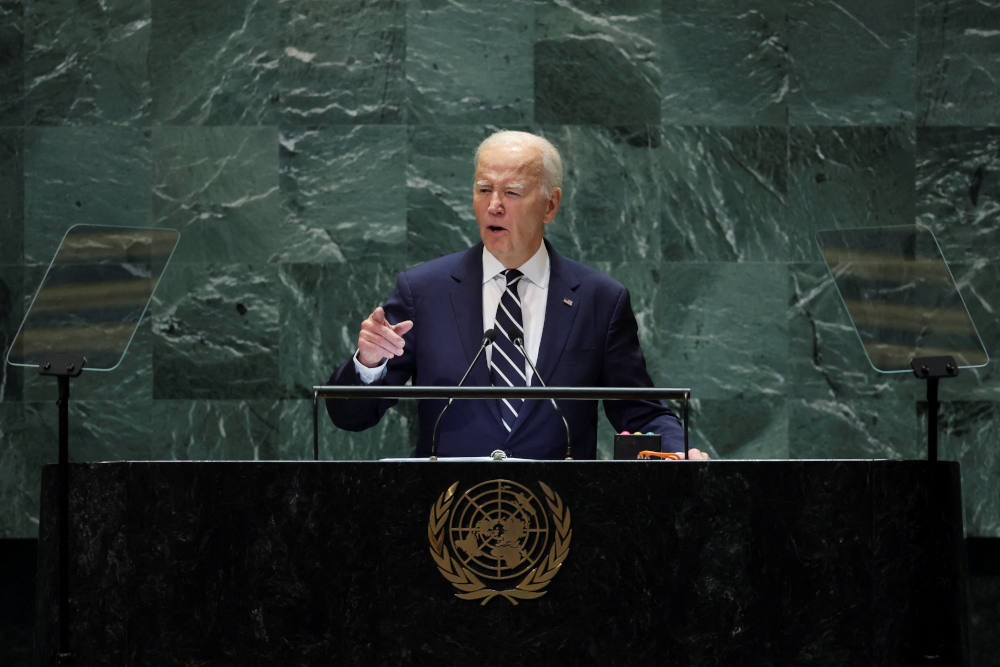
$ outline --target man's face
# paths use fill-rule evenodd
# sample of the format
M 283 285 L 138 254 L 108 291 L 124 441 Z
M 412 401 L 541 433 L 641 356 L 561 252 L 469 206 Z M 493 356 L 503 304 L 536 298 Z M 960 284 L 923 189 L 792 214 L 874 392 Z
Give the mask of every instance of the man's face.
M 562 192 L 557 187 L 547 199 L 541 192 L 542 161 L 540 151 L 534 146 L 511 143 L 487 146 L 481 153 L 476 169 L 473 205 L 482 240 L 487 249 L 508 268 L 516 268 L 529 259 L 538 249 L 542 242 L 544 226 L 555 218 Z

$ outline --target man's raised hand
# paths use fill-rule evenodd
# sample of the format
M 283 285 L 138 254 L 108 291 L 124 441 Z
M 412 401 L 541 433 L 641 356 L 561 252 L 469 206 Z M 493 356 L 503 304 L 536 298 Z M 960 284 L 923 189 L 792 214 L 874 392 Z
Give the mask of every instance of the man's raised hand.
M 368 367 L 373 368 L 380 365 L 384 359 L 390 359 L 403 353 L 405 342 L 402 336 L 410 330 L 414 324 L 412 320 L 408 320 L 392 325 L 386 319 L 383 308 L 379 306 L 362 323 L 358 339 L 358 359 L 360 363 Z

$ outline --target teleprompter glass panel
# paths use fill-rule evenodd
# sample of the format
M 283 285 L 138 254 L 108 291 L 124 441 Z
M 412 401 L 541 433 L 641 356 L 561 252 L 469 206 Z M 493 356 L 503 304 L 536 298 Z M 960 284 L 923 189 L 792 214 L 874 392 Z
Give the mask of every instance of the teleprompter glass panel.
M 110 371 L 119 365 L 133 337 L 159 279 L 163 272 L 178 241 L 179 234 L 176 230 L 88 225 L 75 225 L 68 230 L 45 274 L 38 291 L 8 353 L 7 362 L 19 366 L 39 366 L 53 354 L 79 355 L 87 359 L 83 370 Z
M 988 363 L 989 358 L 933 233 L 924 226 L 905 226 L 824 231 L 817 233 L 820 248 L 871 365 L 880 373 L 911 372 L 910 361 L 918 357 L 952 356 L 959 367 L 978 367 Z

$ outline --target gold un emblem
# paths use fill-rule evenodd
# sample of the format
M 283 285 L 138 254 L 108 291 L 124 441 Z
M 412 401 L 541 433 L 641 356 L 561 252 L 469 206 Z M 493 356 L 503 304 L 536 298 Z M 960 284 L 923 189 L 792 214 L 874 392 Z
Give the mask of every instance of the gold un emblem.
M 431 555 L 442 575 L 458 590 L 457 598 L 480 601 L 484 605 L 495 597 L 502 596 L 515 605 L 521 600 L 541 597 L 567 557 L 572 534 L 570 512 L 556 493 L 544 483 L 537 482 L 544 496 L 544 503 L 527 487 L 509 480 L 497 479 L 477 484 L 457 497 L 458 481 L 440 495 L 430 511 L 428 534 Z

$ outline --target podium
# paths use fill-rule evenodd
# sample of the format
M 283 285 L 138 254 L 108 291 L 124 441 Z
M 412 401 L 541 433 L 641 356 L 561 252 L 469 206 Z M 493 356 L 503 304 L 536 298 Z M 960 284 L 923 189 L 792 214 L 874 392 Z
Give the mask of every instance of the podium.
M 751 665 L 771 664 L 850 665 L 964 664 L 965 658 L 965 582 L 958 466 L 952 462 L 900 461 L 528 462 L 127 462 L 71 464 L 70 601 L 73 622 L 68 637 L 76 665 L 568 664 Z M 541 494 L 539 481 L 563 502 L 558 519 L 572 530 L 564 558 L 535 598 L 462 599 L 435 557 L 430 519 L 450 487 L 457 493 L 497 480 Z M 56 647 L 55 604 L 58 551 L 56 466 L 43 470 L 36 653 L 40 664 L 52 664 Z

